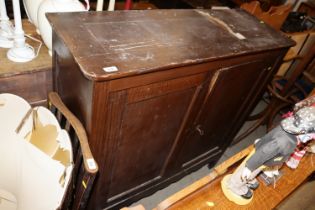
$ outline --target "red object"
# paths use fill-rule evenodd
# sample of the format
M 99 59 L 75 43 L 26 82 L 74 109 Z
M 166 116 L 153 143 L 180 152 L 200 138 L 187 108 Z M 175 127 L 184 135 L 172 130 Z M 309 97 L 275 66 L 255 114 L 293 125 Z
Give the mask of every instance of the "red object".
M 125 4 L 125 8 L 123 9 L 127 10 L 130 10 L 132 6 L 132 0 L 126 0 Z
M 293 116 L 293 112 L 290 111 L 282 115 L 282 118 L 286 118 L 291 117 Z

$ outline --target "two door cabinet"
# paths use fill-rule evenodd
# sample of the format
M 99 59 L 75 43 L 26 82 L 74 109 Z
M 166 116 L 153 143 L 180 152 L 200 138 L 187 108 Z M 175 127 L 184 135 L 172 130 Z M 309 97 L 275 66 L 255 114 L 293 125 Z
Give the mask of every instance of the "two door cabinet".
M 92 195 L 88 202 L 89 209 L 117 209 L 122 206 L 127 205 L 164 187 L 206 164 L 214 165 L 232 141 L 237 132 L 259 100 L 267 84 L 272 78 L 288 48 L 293 45 L 292 41 L 270 28 L 242 10 L 153 10 L 147 11 L 88 12 L 82 13 L 56 13 L 47 15 L 53 29 L 53 86 L 67 105 L 83 123 L 87 131 L 91 149 L 99 165 L 99 173 L 92 191 Z

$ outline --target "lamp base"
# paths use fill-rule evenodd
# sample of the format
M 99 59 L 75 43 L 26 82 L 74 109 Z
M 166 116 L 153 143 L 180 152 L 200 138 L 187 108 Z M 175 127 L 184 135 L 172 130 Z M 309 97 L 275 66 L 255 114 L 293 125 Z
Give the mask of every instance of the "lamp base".
M 0 47 L 3 48 L 12 48 L 14 44 L 14 43 L 13 39 L 5 37 L 0 35 Z
M 249 198 L 251 199 L 246 199 L 238 195 L 233 192 L 228 188 L 227 183 L 230 178 L 233 175 L 231 174 L 227 174 L 221 181 L 221 188 L 223 192 L 223 193 L 227 199 L 233 202 L 238 205 L 246 205 L 250 203 L 252 201 L 253 197 Z
M 15 62 L 26 62 L 30 61 L 35 58 L 35 54 L 33 48 L 32 48 L 28 45 L 26 45 L 22 47 L 14 47 L 10 49 L 7 53 L 7 58 L 12 61 Z

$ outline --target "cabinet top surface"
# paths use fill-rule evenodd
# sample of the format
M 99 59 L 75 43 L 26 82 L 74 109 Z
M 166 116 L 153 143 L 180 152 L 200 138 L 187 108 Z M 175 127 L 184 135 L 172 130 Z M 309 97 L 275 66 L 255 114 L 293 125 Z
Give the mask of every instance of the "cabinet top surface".
M 47 15 L 53 29 L 66 45 L 86 77 L 95 80 L 103 80 L 124 77 L 153 71 L 215 60 L 222 58 L 287 47 L 293 45 L 292 41 L 242 10 L 225 10 L 144 10 L 105 12 L 52 13 Z

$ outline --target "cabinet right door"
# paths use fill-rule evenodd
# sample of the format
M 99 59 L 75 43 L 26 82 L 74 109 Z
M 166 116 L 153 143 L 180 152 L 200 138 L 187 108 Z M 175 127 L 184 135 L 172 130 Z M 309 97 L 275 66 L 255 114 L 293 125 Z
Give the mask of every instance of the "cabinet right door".
M 237 123 L 244 123 L 237 120 L 247 112 L 249 104 L 257 97 L 262 90 L 262 86 L 266 83 L 272 69 L 271 65 L 274 61 L 262 59 L 257 59 L 236 65 L 220 69 L 214 74 L 210 81 L 205 99 L 199 112 L 192 123 L 184 130 L 176 159 L 177 167 L 190 169 L 212 161 L 216 162 L 222 153 L 234 137 L 230 135 Z

